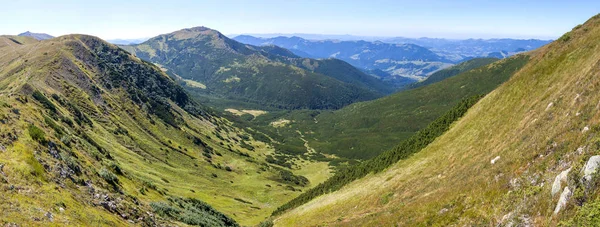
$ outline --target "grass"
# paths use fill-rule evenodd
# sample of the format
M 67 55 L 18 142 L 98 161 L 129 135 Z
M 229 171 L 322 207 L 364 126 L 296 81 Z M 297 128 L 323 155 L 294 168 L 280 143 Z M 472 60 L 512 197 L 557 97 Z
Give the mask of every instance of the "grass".
M 144 83 L 151 83 L 167 78 L 156 86 L 151 94 L 158 94 L 166 113 L 173 117 L 173 122 L 168 123 L 147 109 L 151 104 L 142 100 L 151 96 L 141 86 L 121 87 L 110 78 L 105 77 L 113 66 L 96 62 L 103 54 L 91 55 L 90 51 L 104 52 L 119 51 L 112 46 L 87 36 L 68 36 L 42 42 L 38 45 L 24 45 L 0 57 L 0 95 L 4 104 L 0 106 L 0 116 L 6 121 L 0 128 L 0 144 L 6 148 L 6 152 L 0 152 L 0 157 L 7 184 L 0 178 L 0 196 L 6 203 L 0 204 L 0 223 L 14 222 L 26 225 L 128 225 L 127 220 L 103 208 L 88 190 L 85 182 L 91 182 L 96 193 L 105 194 L 118 200 L 120 209 L 133 219 L 151 209 L 148 203 L 165 201 L 171 196 L 200 200 L 243 225 L 254 225 L 265 219 L 277 207 L 301 192 L 285 190 L 286 183 L 278 187 L 279 169 L 265 162 L 266 154 L 272 154 L 274 149 L 270 145 L 254 140 L 247 132 L 232 126 L 230 122 L 207 111 L 200 111 L 174 88 L 175 84 L 156 68 L 122 53 L 115 53 L 125 66 L 114 66 L 115 70 L 126 70 L 130 67 L 140 67 L 134 73 L 117 75 L 132 77 L 125 80 L 136 80 L 139 73 L 144 73 Z M 15 65 L 26 53 L 30 53 L 27 64 Z M 163 219 L 162 224 L 180 224 L 179 219 Z M 48 210 L 54 215 L 54 223 L 43 218 Z M 48 145 L 39 144 L 43 140 L 53 143 L 56 150 L 50 150 Z M 64 212 L 60 212 L 56 202 L 65 203 Z M 33 98 L 34 90 L 39 92 L 44 98 Z M 233 198 L 240 198 L 253 204 L 241 203 Z M 299 189 L 310 188 L 294 185 Z
M 600 58 L 600 47 L 594 45 L 600 37 L 600 20 L 596 17 L 585 23 L 582 28 L 572 32 L 569 42 L 555 42 L 532 53 L 530 62 L 507 82 L 485 97 L 448 131 L 420 152 L 383 172 L 367 176 L 346 186 L 340 190 L 317 198 L 306 204 L 276 218 L 274 223 L 279 226 L 353 226 L 426 225 L 431 226 L 454 225 L 505 225 L 512 220 L 514 225 L 528 221 L 534 225 L 547 226 L 557 225 L 560 220 L 566 220 L 596 213 L 596 198 L 590 196 L 582 208 L 572 203 L 556 217 L 552 215 L 557 199 L 550 196 L 551 184 L 556 175 L 570 166 L 574 166 L 576 172 L 580 172 L 576 164 L 584 161 L 598 150 L 600 115 L 596 110 L 600 97 L 597 92 L 599 84 L 597 63 Z M 387 204 L 381 205 L 381 195 L 394 193 Z M 500 160 L 493 165 L 489 161 L 500 155 Z M 587 126 L 592 129 L 582 134 L 582 129 Z M 574 152 L 581 147 L 585 149 L 583 153 Z M 582 219 L 582 225 L 592 219 Z M 594 196 L 598 191 L 590 191 Z
M 206 85 L 203 84 L 199 82 L 191 80 L 183 80 L 185 81 L 185 85 L 190 86 L 195 88 L 206 89 Z

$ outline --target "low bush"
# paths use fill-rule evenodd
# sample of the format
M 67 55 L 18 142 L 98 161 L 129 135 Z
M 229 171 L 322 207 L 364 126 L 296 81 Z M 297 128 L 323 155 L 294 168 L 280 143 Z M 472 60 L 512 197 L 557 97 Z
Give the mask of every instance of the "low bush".
M 28 127 L 28 131 L 32 139 L 40 143 L 46 144 L 45 143 L 47 142 L 45 137 L 45 133 L 39 128 L 33 124 Z
M 98 173 L 101 178 L 102 178 L 108 183 L 114 186 L 115 186 L 118 184 L 118 180 L 117 176 L 105 168 L 102 168 Z
M 167 202 L 153 202 L 149 204 L 153 208 L 154 212 L 161 216 L 185 223 L 189 225 L 218 227 L 223 226 L 239 226 L 234 220 L 216 210 L 209 205 L 199 200 L 190 198 L 185 199 L 170 197 Z

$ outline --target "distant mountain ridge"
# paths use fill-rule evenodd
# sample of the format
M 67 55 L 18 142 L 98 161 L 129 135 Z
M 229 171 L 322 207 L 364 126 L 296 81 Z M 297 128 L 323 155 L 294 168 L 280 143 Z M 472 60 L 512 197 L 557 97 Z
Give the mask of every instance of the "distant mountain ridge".
M 453 61 L 440 56 L 424 47 L 412 44 L 393 44 L 380 42 L 354 41 L 322 40 L 308 40 L 296 36 L 290 37 L 260 38 L 244 35 L 233 38 L 236 40 L 243 43 L 260 46 L 267 45 L 276 45 L 288 49 L 298 55 L 303 57 L 320 58 L 337 58 L 362 69 L 371 70 L 377 69 L 382 70 L 393 76 L 399 76 L 413 79 L 415 81 L 423 79 L 428 75 L 438 70 L 452 65 Z
M 150 38 L 136 38 L 134 39 L 110 39 L 106 41 L 108 42 L 117 45 L 132 45 L 141 43 L 146 41 Z
M 44 40 L 53 38 L 55 37 L 44 33 L 33 33 L 29 31 L 22 33 L 17 36 L 21 36 L 32 37 L 38 40 Z
M 428 48 L 437 54 L 456 61 L 462 61 L 466 59 L 477 57 L 500 57 L 504 58 L 524 51 L 534 50 L 551 42 L 553 40 L 525 39 L 511 39 L 507 38 L 497 39 L 470 39 L 458 40 L 435 38 L 410 38 L 396 37 L 381 40 L 384 42 L 401 44 L 404 43 L 409 43 L 414 44 Z M 503 55 L 497 53 L 503 53 L 501 52 L 507 53 Z M 495 53 L 491 55 L 490 53 Z
M 510 53 L 509 56 L 519 52 L 532 50 L 547 44 L 553 40 L 531 39 L 495 38 L 489 39 L 462 39 L 430 38 L 426 37 L 418 38 L 396 37 L 362 36 L 344 35 L 301 34 L 255 34 L 253 35 L 239 35 L 236 37 L 245 38 L 248 36 L 266 40 L 278 38 L 299 38 L 314 41 L 324 40 L 337 41 L 354 41 L 363 40 L 369 42 L 379 42 L 397 44 L 413 44 L 427 48 L 439 55 L 454 62 L 461 62 L 468 59 L 478 57 L 487 57 L 489 53 L 504 52 Z M 499 55 L 495 54 L 491 56 L 497 57 Z

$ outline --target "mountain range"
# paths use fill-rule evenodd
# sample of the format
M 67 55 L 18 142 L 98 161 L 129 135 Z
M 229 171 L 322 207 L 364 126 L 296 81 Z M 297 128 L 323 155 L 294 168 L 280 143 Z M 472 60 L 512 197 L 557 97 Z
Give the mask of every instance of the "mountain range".
M 139 44 L 148 40 L 150 38 L 138 38 L 134 39 L 113 39 L 105 40 L 108 42 L 112 44 L 119 45 L 132 45 Z
M 293 109 L 301 108 L 316 109 L 337 109 L 354 102 L 373 99 L 394 91 L 393 87 L 368 75 L 348 64 L 337 59 L 319 60 L 300 57 L 285 49 L 274 46 L 255 46 L 243 44 L 228 38 L 217 31 L 204 27 L 196 27 L 154 37 L 140 44 L 121 47 L 143 59 L 160 65 L 169 75 L 182 81 L 195 93 L 254 103 L 278 108 Z
M 381 70 L 391 75 L 383 78 L 389 80 L 394 81 L 394 77 L 400 77 L 409 78 L 415 81 L 423 79 L 428 75 L 438 70 L 452 65 L 453 61 L 441 57 L 426 48 L 412 44 L 392 44 L 380 42 L 354 41 L 318 40 L 308 40 L 298 37 L 278 37 L 266 39 L 249 36 L 237 36 L 234 39 L 240 42 L 257 46 L 274 45 L 288 49 L 298 55 L 303 57 L 318 58 L 336 58 L 347 62 L 359 68 L 367 70 Z

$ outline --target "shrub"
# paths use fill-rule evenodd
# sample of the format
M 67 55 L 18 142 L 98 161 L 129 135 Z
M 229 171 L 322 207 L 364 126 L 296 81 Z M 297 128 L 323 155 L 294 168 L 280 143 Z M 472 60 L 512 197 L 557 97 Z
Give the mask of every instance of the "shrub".
M 571 32 L 568 32 L 566 33 L 558 39 L 559 41 L 564 42 L 568 42 L 571 38 Z
M 118 164 L 114 162 L 110 162 L 109 166 L 116 174 L 120 175 L 124 175 L 124 173 Z
M 291 171 L 285 170 L 280 170 L 279 174 L 280 180 L 284 182 L 285 183 L 293 184 L 301 186 L 305 186 L 309 184 L 309 180 L 305 177 L 304 176 L 294 175 Z
M 64 134 L 64 129 L 60 126 L 53 120 L 49 117 L 48 116 L 44 116 L 44 120 L 46 124 L 52 128 L 59 136 L 63 134 Z
M 190 198 L 186 199 L 180 198 L 169 198 L 167 202 L 152 202 L 150 205 L 156 213 L 161 216 L 179 221 L 189 225 L 206 226 L 239 226 L 234 220 L 216 210 L 209 205 L 199 200 Z
M 40 92 L 36 90 L 36 91 L 33 92 L 32 96 L 38 101 L 47 109 L 51 111 L 52 113 L 56 113 L 57 111 L 57 109 L 55 105 L 47 98 Z
M 118 184 L 118 180 L 117 176 L 105 168 L 102 168 L 98 173 L 100 177 L 104 179 L 107 183 L 111 184 L 114 186 L 116 186 Z
M 266 220 L 262 222 L 257 226 L 259 227 L 273 227 L 274 225 L 273 221 L 271 219 L 267 219 L 269 220 Z
M 28 131 L 32 139 L 40 143 L 46 144 L 45 134 L 41 129 L 36 126 L 32 124 L 28 127 Z

